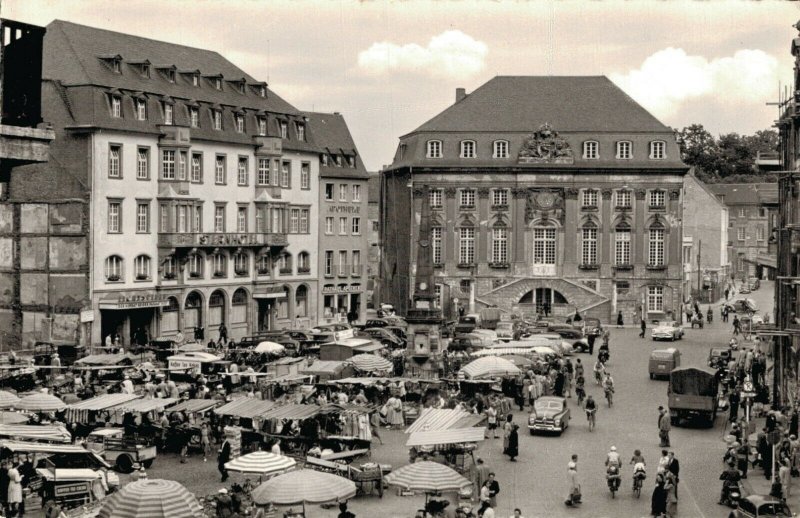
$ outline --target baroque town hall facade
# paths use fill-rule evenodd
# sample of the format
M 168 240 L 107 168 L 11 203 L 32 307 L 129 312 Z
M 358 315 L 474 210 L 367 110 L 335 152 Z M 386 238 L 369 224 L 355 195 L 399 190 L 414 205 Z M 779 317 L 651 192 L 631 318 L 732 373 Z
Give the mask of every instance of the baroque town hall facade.
M 612 322 L 621 311 L 626 324 L 635 323 L 642 315 L 649 320 L 662 320 L 678 312 L 681 303 L 682 185 L 688 167 L 681 162 L 674 134 L 605 77 L 500 77 L 494 78 L 469 95 L 458 88 L 455 104 L 407 135 L 402 136 L 393 162 L 383 173 L 382 190 L 383 244 L 382 299 L 405 312 L 413 286 L 418 232 L 423 203 L 430 203 L 432 218 L 430 236 L 438 301 L 446 316 L 454 317 L 460 307 L 467 312 L 493 305 L 518 315 L 546 311 L 563 318 L 576 311 Z M 429 188 L 428 200 L 423 199 L 424 185 Z

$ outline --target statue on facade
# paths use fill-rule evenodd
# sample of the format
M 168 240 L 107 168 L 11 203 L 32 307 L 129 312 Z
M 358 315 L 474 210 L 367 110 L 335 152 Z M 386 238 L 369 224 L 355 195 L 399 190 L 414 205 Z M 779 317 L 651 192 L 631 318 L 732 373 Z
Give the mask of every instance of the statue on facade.
M 562 137 L 546 122 L 536 131 L 526 138 L 517 158 L 520 163 L 567 163 L 571 164 L 574 160 L 573 151 L 566 139 Z

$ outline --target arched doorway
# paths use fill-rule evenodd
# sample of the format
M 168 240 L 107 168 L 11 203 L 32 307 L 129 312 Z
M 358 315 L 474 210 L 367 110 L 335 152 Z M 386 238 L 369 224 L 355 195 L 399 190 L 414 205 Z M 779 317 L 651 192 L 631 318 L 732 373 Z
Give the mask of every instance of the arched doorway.
M 234 291 L 231 300 L 231 314 L 230 318 L 231 322 L 230 329 L 231 334 L 239 337 L 249 335 L 249 330 L 250 308 L 249 303 L 250 297 L 248 291 L 241 287 Z
M 543 287 L 539 287 L 527 292 L 520 298 L 519 303 L 521 309 L 528 312 L 532 311 L 547 317 L 552 314 L 554 309 L 568 304 L 567 299 L 558 291 L 551 288 Z
M 184 305 L 184 329 L 192 330 L 196 327 L 203 327 L 203 299 L 201 294 L 196 291 L 192 291 L 186 298 Z
M 225 312 L 226 298 L 224 290 L 217 290 L 213 291 L 209 298 L 209 309 L 208 322 L 209 332 L 218 329 L 219 325 L 225 323 Z

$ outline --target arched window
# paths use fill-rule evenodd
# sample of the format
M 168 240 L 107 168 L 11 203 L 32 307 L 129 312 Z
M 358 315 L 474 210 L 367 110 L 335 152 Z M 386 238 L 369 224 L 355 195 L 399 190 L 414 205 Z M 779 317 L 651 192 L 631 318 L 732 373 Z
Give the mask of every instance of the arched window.
M 597 141 L 587 141 L 583 143 L 583 159 L 599 159 L 599 145 Z
M 493 158 L 508 158 L 509 154 L 509 144 L 507 140 L 497 140 L 493 142 Z
M 648 232 L 649 236 L 648 245 L 648 266 L 655 267 L 661 267 L 665 266 L 665 244 L 666 230 L 662 223 L 656 222 L 651 225 Z
M 309 273 L 310 271 L 310 254 L 304 251 L 298 254 L 298 262 L 297 266 L 298 274 Z
M 211 295 L 209 299 L 209 307 L 215 307 L 224 306 L 224 302 L 225 298 L 224 293 L 220 290 L 215 290 Z
M 631 228 L 629 224 L 625 223 L 621 223 L 615 228 L 614 263 L 617 266 L 623 266 L 623 267 L 631 265 Z
M 105 277 L 108 282 L 116 282 L 122 280 L 123 274 L 123 259 L 117 255 L 111 255 L 105 261 Z
M 187 296 L 184 307 L 186 309 L 194 309 L 202 307 L 202 301 L 201 297 L 198 292 L 192 292 Z
M 134 262 L 135 278 L 137 280 L 146 280 L 150 279 L 151 264 L 151 260 L 149 256 L 145 255 L 140 255 L 135 258 Z
M 272 263 L 271 258 L 269 254 L 263 254 L 258 257 L 257 268 L 257 273 L 260 275 L 264 275 L 268 276 L 271 275 Z
M 281 255 L 279 259 L 279 273 L 282 275 L 290 275 L 292 272 L 292 267 L 291 256 L 288 252 Z
M 555 265 L 557 252 L 556 249 L 556 228 L 552 226 L 538 226 L 534 228 L 534 238 L 533 263 L 539 265 Z
M 189 255 L 188 268 L 190 278 L 200 278 L 203 276 L 204 266 L 204 259 L 202 255 L 198 253 Z
M 596 224 L 590 221 L 584 224 L 581 230 L 581 264 L 585 266 L 594 266 L 598 264 L 598 258 L 597 254 L 598 246 L 598 229 Z
M 202 297 L 198 292 L 194 291 L 187 296 L 184 305 L 184 328 L 190 329 L 196 327 L 202 327 L 202 317 L 203 311 L 202 306 L 203 304 Z M 175 327 L 177 330 L 177 323 Z
M 161 328 L 161 334 L 177 332 L 178 328 L 178 314 L 180 305 L 178 299 L 175 297 L 168 297 L 167 300 L 168 305 L 162 309 L 160 328 Z
M 305 285 L 301 285 L 297 287 L 295 295 L 295 310 L 298 317 L 303 318 L 308 316 L 308 289 Z
M 243 288 L 238 288 L 233 294 L 231 298 L 231 323 L 246 323 L 248 319 L 248 301 L 249 299 L 247 290 Z
M 163 279 L 174 279 L 176 275 L 177 265 L 176 260 L 174 255 L 171 255 L 164 259 L 163 266 Z
M 208 323 L 210 328 L 214 329 L 221 324 L 225 324 L 225 300 L 226 298 L 225 293 L 221 290 L 216 290 L 209 296 L 209 319 Z
M 226 257 L 223 253 L 217 253 L 212 256 L 213 268 L 213 277 L 226 277 L 226 272 L 227 264 Z
M 461 150 L 460 154 L 460 158 L 477 158 L 476 144 L 474 140 L 462 140 L 460 146 Z
M 176 297 L 168 297 L 167 301 L 168 305 L 163 308 L 163 312 L 175 312 L 179 311 L 179 303 Z
M 246 252 L 237 252 L 234 256 L 234 270 L 235 274 L 241 276 L 249 274 L 249 258 Z

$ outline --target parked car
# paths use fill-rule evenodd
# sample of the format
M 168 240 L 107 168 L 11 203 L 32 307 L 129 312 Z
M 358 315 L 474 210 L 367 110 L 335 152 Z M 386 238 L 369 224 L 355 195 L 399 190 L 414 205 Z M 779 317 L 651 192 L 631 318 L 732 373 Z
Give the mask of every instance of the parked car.
M 749 314 L 756 313 L 758 309 L 757 305 L 753 299 L 747 298 L 741 298 L 733 301 L 723 303 L 723 305 L 727 307 L 730 312 Z
M 318 325 L 311 329 L 311 333 L 315 335 L 320 334 L 330 333 L 344 331 L 352 329 L 350 325 L 345 323 L 335 323 L 329 324 Z
M 533 412 L 529 415 L 528 426 L 531 435 L 538 431 L 546 431 L 563 433 L 569 425 L 571 415 L 565 398 L 553 396 L 542 396 L 535 401 Z
M 357 335 L 367 336 L 379 342 L 389 348 L 400 348 L 405 346 L 405 342 L 396 336 L 396 335 L 385 328 L 378 327 L 376 328 L 369 328 L 359 331 Z
M 601 323 L 599 319 L 592 317 L 587 317 L 583 319 L 584 324 L 583 331 L 586 336 L 593 336 L 597 337 L 601 336 L 604 330 Z
M 740 288 L 739 291 L 740 294 L 749 294 L 751 293 L 751 289 L 749 283 L 743 283 Z
M 458 335 L 451 340 L 447 348 L 448 351 L 455 352 L 463 351 L 466 352 L 471 352 L 485 347 L 481 338 L 476 336 L 466 335 Z
M 388 327 L 390 324 L 387 316 L 382 318 L 374 318 L 366 320 L 363 326 L 357 326 L 363 329 L 370 328 Z
M 501 321 L 496 324 L 495 331 L 499 340 L 504 341 L 510 341 L 518 338 L 519 333 L 517 327 L 513 322 Z
M 405 328 L 397 326 L 388 326 L 383 328 L 394 334 L 398 338 L 402 340 L 403 342 L 407 342 L 407 334 Z
M 553 333 L 548 333 L 548 335 L 553 334 L 558 334 L 563 340 L 571 345 L 570 353 L 575 352 L 588 352 L 589 348 L 588 339 L 585 337 L 583 332 L 579 329 L 569 327 L 567 328 L 558 328 L 554 329 Z
M 384 317 L 387 322 L 389 326 L 393 326 L 402 328 L 404 330 L 408 328 L 408 324 L 405 319 L 399 316 L 395 315 Z
M 683 328 L 679 325 L 677 321 L 665 321 L 660 323 L 651 330 L 651 337 L 654 341 L 659 340 L 668 340 L 672 341 L 682 339 L 684 334 Z
M 708 366 L 714 369 L 722 368 L 726 368 L 733 354 L 735 359 L 736 352 L 731 350 L 729 347 L 712 347 L 709 351 L 707 362 Z
M 455 330 L 456 333 L 468 333 L 472 331 L 478 327 L 478 316 L 472 315 L 467 315 L 459 318 L 458 322 L 456 323 Z
M 157 455 L 156 446 L 142 443 L 132 438 L 125 438 L 123 428 L 100 428 L 90 433 L 86 439 L 86 447 L 100 456 L 107 462 L 116 467 L 121 473 L 132 473 L 134 463 L 140 463 L 146 468 L 151 467 Z
M 790 517 L 794 516 L 787 505 L 781 500 L 769 495 L 750 495 L 740 499 L 738 507 L 730 513 L 729 518 L 763 518 Z

